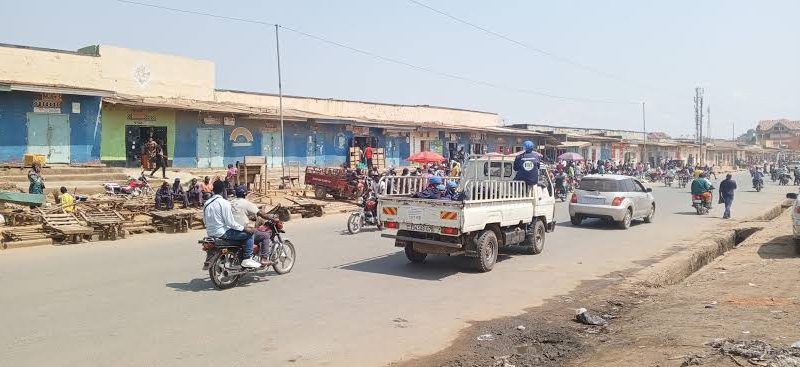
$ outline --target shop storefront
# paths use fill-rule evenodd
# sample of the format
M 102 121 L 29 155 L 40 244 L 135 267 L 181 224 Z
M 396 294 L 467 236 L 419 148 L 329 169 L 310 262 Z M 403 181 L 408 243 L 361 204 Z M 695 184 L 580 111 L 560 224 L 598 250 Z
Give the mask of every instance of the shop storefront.
M 176 128 L 175 130 L 176 112 L 169 109 L 147 108 L 110 104 L 106 103 L 103 107 L 102 120 L 102 135 L 100 147 L 100 158 L 104 163 L 113 166 L 138 167 L 142 165 L 142 157 L 144 153 L 144 145 L 151 137 L 160 147 L 166 147 L 165 153 L 167 156 L 168 166 L 171 165 L 175 147 Z

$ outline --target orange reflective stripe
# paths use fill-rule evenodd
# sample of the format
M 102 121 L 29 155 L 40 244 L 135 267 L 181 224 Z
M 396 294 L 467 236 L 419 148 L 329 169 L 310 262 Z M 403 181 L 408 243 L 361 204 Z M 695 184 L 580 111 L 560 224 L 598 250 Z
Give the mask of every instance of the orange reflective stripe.
M 457 212 L 445 211 L 441 211 L 440 214 L 440 218 L 443 219 L 448 220 L 452 220 L 457 219 L 458 215 L 458 213 Z
M 384 214 L 391 215 L 396 215 L 397 213 L 397 208 L 393 207 L 384 207 L 382 210 Z

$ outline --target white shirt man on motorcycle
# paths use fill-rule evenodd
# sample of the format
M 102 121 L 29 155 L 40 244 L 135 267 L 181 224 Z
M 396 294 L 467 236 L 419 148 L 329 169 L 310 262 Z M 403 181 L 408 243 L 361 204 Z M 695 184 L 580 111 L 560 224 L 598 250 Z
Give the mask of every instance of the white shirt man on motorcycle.
M 205 202 L 203 210 L 203 214 L 204 222 L 208 236 L 225 240 L 237 242 L 245 241 L 243 248 L 243 253 L 241 266 L 247 268 L 257 268 L 262 265 L 252 259 L 254 243 L 254 228 L 248 225 L 246 226 L 236 222 L 233 215 L 231 203 L 222 197 L 225 190 L 225 185 L 223 181 L 218 180 L 213 183 L 213 191 L 214 195 Z

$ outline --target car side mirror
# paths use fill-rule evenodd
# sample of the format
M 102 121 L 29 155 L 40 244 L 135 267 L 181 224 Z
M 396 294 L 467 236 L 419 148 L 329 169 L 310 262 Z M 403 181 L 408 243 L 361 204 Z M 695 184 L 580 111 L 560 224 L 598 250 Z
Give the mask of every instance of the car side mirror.
M 796 193 L 787 193 L 786 196 L 787 199 L 791 199 L 796 200 L 798 198 L 798 194 Z
M 647 191 L 648 193 L 653 191 L 651 187 L 650 189 L 649 187 L 645 189 L 646 193 Z

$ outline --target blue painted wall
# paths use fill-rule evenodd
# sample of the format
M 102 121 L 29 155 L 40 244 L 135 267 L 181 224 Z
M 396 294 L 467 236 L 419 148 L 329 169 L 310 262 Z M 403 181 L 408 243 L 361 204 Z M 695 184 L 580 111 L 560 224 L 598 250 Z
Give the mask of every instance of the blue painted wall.
M 100 97 L 69 95 L 62 95 L 61 112 L 68 115 L 70 126 L 70 161 L 75 163 L 99 161 L 100 157 L 100 138 L 102 131 L 102 127 L 100 123 Z M 30 92 L 0 92 L 0 162 L 21 162 L 27 150 L 27 113 L 33 112 L 33 101 L 41 94 Z M 80 102 L 80 113 L 72 113 L 72 102 Z
M 197 167 L 197 128 L 200 124 L 197 112 L 177 111 L 175 118 L 175 141 L 173 157 L 172 158 L 173 166 L 178 167 Z

